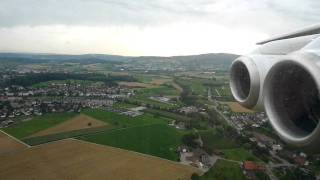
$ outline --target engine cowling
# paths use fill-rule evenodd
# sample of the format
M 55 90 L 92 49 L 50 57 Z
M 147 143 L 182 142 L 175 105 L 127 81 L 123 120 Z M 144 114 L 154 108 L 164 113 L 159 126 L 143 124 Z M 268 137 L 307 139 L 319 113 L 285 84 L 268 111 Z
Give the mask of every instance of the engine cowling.
M 283 59 L 282 59 L 271 68 L 266 77 L 264 87 L 264 106 L 271 124 L 281 138 L 287 143 L 313 151 L 319 151 L 320 143 L 320 129 L 319 125 L 320 115 L 320 57 L 311 53 L 298 53 L 290 55 Z
M 238 58 L 232 63 L 230 73 L 230 85 L 233 96 L 241 105 L 247 108 L 252 109 L 259 110 L 263 110 L 263 86 L 265 77 L 267 73 L 274 63 L 278 62 L 279 56 L 267 55 L 260 55 L 257 54 L 253 55 L 243 56 Z
M 269 118 L 271 124 L 281 139 L 289 144 L 311 152 L 320 152 L 320 127 L 319 123 L 320 119 L 320 34 L 315 35 L 272 41 L 262 45 L 257 51 L 247 56 L 243 56 L 235 60 L 231 65 L 230 84 L 231 90 L 235 100 L 245 107 L 257 110 L 265 110 Z

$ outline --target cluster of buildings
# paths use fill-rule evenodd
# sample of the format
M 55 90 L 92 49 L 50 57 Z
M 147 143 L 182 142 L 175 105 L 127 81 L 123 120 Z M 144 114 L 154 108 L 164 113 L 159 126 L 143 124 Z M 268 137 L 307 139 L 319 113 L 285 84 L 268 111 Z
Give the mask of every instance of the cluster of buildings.
M 268 122 L 268 119 L 265 113 L 263 112 L 259 112 L 255 113 L 232 113 L 229 118 L 238 128 L 238 129 L 242 130 L 248 127 L 256 128 L 260 127 L 267 122 Z
M 267 122 L 268 122 L 268 118 L 265 112 L 249 112 L 251 113 L 243 112 L 233 112 L 230 107 L 226 104 L 219 104 L 218 108 L 224 115 L 225 116 L 235 125 L 238 130 L 243 130 L 246 128 L 258 128 L 260 127 Z
M 171 99 L 169 97 L 161 96 L 152 96 L 150 97 L 149 98 L 149 99 L 160 102 L 168 104 L 168 102 L 169 104 Z
M 185 107 L 181 107 L 179 110 L 180 113 L 184 114 L 188 114 L 195 113 L 199 112 L 199 109 L 197 107 L 193 106 L 184 106 Z
M 242 166 L 243 172 L 246 177 L 246 179 L 257 179 L 256 174 L 256 173 L 261 172 L 265 172 L 266 170 L 266 168 L 264 164 L 251 161 L 244 161 L 243 163 L 242 161 Z
M 180 161 L 182 164 L 189 165 L 196 167 L 200 169 L 205 172 L 209 170 L 214 164 L 216 160 L 215 158 L 211 156 L 205 151 L 203 149 L 197 148 L 194 149 L 187 146 L 181 145 L 183 146 L 178 147 L 178 151 L 180 155 Z
M 110 106 L 103 108 L 108 111 L 115 112 L 119 114 L 124 115 L 131 117 L 136 117 L 141 115 L 145 112 L 142 111 L 146 109 L 146 107 L 142 106 L 141 106 L 128 109 L 122 108 L 114 108 Z
M 129 95 L 127 94 L 132 94 L 131 90 L 123 87 L 117 86 L 107 86 L 103 84 L 93 83 L 89 85 L 78 83 L 69 83 L 71 84 L 63 83 L 50 83 L 47 85 L 36 87 L 30 87 L 26 88 L 21 86 L 15 86 L 7 87 L 3 89 L 0 89 L 0 96 L 17 97 L 40 96 L 61 96 L 84 97 L 108 97 L 112 98 L 119 97 L 125 97 Z
M 77 83 L 66 84 L 64 83 L 51 83 L 47 85 L 39 87 L 30 87 L 26 88 L 21 86 L 12 86 L 0 89 L 0 127 L 4 127 L 8 126 L 14 122 L 15 118 L 20 117 L 26 117 L 34 115 L 40 116 L 44 113 L 72 111 L 77 112 L 82 108 L 94 108 L 111 106 L 114 102 L 127 97 L 132 94 L 131 90 L 121 87 L 109 87 L 103 84 L 98 84 L 84 85 Z

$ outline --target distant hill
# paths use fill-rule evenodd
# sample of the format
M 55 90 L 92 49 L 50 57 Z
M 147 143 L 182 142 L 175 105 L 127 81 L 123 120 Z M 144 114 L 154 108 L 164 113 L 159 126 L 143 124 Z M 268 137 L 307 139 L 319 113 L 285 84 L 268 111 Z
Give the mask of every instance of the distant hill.
M 42 63 L 71 62 L 75 62 L 83 64 L 102 63 L 107 61 L 117 63 L 140 63 L 142 64 L 147 62 L 164 63 L 173 63 L 188 67 L 207 66 L 219 65 L 222 66 L 229 66 L 234 59 L 239 56 L 234 54 L 218 53 L 202 54 L 198 55 L 180 56 L 163 57 L 159 56 L 142 56 L 138 57 L 126 56 L 122 56 L 102 54 L 92 54 L 74 55 L 52 54 L 21 53 L 0 53 L 0 62 L 5 63 L 26 63 L 24 64 L 33 63 Z

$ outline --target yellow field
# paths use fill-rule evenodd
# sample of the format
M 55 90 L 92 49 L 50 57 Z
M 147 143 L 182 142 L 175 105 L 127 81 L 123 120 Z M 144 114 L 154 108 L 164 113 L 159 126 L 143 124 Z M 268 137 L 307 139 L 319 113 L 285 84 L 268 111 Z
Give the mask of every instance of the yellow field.
M 119 82 L 117 83 L 121 86 L 125 86 L 131 88 L 147 88 L 154 87 L 150 84 L 135 82 L 127 82 L 121 81 L 123 82 Z
M 227 104 L 233 112 L 242 113 L 251 113 L 255 112 L 242 106 L 238 103 L 236 102 L 226 102 L 222 104 Z
M 171 81 L 173 79 L 165 78 L 155 78 L 157 79 L 152 79 L 152 82 L 151 80 L 150 84 L 159 86 L 166 83 Z
M 119 179 L 124 180 L 165 180 L 190 179 L 191 174 L 199 171 L 192 167 L 183 165 L 173 162 L 150 156 L 144 155 L 129 151 L 111 147 L 94 144 L 72 139 L 67 139 L 28 148 L 28 149 L 15 154 L 0 155 L 0 176 L 8 180 L 12 180 L 31 179 L 35 180 L 39 179 L 54 180 L 58 179 L 61 180 L 71 179 L 84 180 L 98 180 L 100 179 L 115 180 Z
M 52 134 L 60 133 L 74 130 L 78 130 L 82 129 L 98 127 L 106 126 L 108 124 L 104 122 L 85 115 L 83 114 L 80 115 L 75 117 L 69 120 L 52 127 L 49 128 L 36 133 L 30 136 L 30 137 L 41 136 Z M 91 123 L 91 125 L 90 126 L 87 124 Z
M 22 150 L 27 148 L 28 146 L 17 140 L 13 138 L 8 136 L 8 135 L 1 131 L 0 132 L 0 154 L 9 153 L 11 153 Z M 0 178 L 1 180 L 1 175 Z

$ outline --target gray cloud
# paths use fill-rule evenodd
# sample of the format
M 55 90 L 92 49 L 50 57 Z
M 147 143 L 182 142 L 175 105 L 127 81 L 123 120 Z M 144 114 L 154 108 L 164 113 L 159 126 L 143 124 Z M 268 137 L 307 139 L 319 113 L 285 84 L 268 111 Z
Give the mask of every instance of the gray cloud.
M 56 51 L 63 52 L 81 52 L 95 45 L 99 52 L 103 52 L 99 47 L 108 46 L 110 51 L 121 49 L 131 52 L 127 39 L 138 34 L 139 38 L 132 42 L 134 47 L 144 39 L 153 38 L 153 34 L 162 35 L 164 38 L 171 35 L 170 41 L 177 41 L 174 48 L 184 46 L 181 41 L 190 41 L 192 35 L 194 42 L 200 34 L 202 38 L 198 43 L 192 42 L 193 46 L 183 49 L 182 53 L 188 54 L 191 49 L 198 49 L 199 44 L 205 44 L 209 47 L 221 47 L 223 43 L 227 44 L 222 51 L 231 51 L 230 44 L 235 38 L 231 34 L 241 37 L 236 49 L 241 50 L 246 43 L 260 40 L 269 36 L 290 31 L 310 25 L 320 23 L 320 0 L 308 0 L 304 1 L 298 0 L 64 0 L 0 0 L 0 38 L 2 42 L 0 50 L 37 51 L 42 48 L 44 52 L 49 51 L 55 47 L 62 47 L 67 41 L 69 45 Z M 164 47 L 168 42 L 162 42 L 160 37 L 157 42 L 144 40 L 142 51 L 152 43 L 162 43 Z M 211 33 L 219 33 L 220 41 L 216 41 L 207 37 L 215 37 Z M 171 50 L 161 46 L 164 55 Z M 100 42 L 99 38 L 108 33 L 110 35 Z M 179 30 L 180 24 L 185 29 Z M 179 36 L 185 31 L 183 38 Z M 106 41 L 113 38 L 114 42 Z M 151 50 L 160 48 L 156 46 Z M 146 37 L 146 33 L 152 34 Z M 243 36 L 249 37 L 243 40 Z M 93 45 L 87 45 L 89 41 Z M 121 38 L 126 36 L 125 41 Z M 120 46 L 115 48 L 116 44 Z
M 28 25 L 32 26 L 53 24 L 76 25 L 140 25 L 156 24 L 166 22 L 171 22 L 186 17 L 198 16 L 202 12 L 193 9 L 198 4 L 187 2 L 157 1 L 139 0 L 141 1 L 129 0 L 124 0 L 120 1 L 116 0 L 70 0 L 66 1 L 48 0 L 31 0 L 27 1 L 21 0 L 4 0 L 0 2 L 0 26 L 9 27 L 21 25 Z
M 66 1 L 50 0 L 2 0 L 0 3 L 0 26 L 4 27 L 21 26 L 21 25 L 30 26 L 59 24 L 68 25 L 95 25 L 99 26 L 118 25 L 135 25 L 139 26 L 156 25 L 166 23 L 174 23 L 178 21 L 204 21 L 210 23 L 219 23 L 229 27 L 234 26 L 244 26 L 264 28 L 268 30 L 277 29 L 288 29 L 284 25 L 289 28 L 316 23 L 320 21 L 320 1 L 316 0 L 305 1 L 295 0 L 285 0 L 281 1 L 273 0 L 207 0 L 129 0 L 70 0 Z

